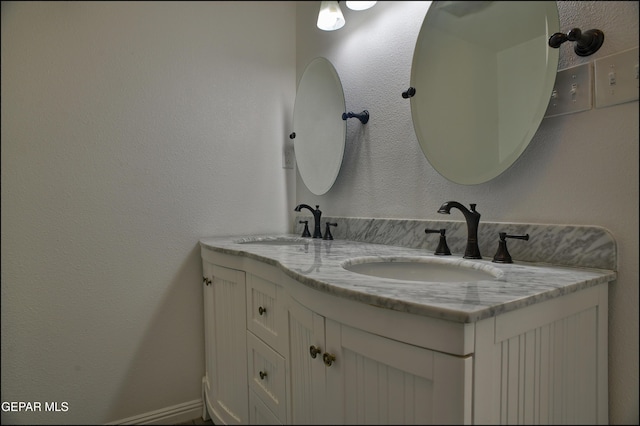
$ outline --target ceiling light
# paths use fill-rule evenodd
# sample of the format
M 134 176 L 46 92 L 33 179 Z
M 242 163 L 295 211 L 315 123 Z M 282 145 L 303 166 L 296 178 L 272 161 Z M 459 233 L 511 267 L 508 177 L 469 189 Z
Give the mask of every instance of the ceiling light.
M 339 29 L 343 27 L 345 23 L 345 20 L 339 5 L 337 1 L 322 1 L 321 4 L 317 22 L 317 27 L 322 30 L 327 31 L 331 31 Z
M 374 6 L 377 2 L 375 1 L 346 1 L 346 5 L 349 9 L 359 11 L 368 9 Z

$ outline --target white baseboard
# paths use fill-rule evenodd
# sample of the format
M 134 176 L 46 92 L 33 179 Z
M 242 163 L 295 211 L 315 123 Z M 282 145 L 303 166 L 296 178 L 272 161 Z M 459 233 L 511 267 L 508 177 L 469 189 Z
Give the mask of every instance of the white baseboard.
M 107 423 L 107 425 L 174 425 L 194 419 L 202 416 L 203 412 L 203 404 L 201 399 L 200 399 L 172 406 L 146 413 L 134 416 L 114 422 Z

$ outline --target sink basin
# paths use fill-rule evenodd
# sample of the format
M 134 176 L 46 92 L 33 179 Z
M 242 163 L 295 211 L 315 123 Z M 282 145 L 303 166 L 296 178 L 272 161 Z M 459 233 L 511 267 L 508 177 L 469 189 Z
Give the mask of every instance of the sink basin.
M 244 244 L 255 244 L 276 246 L 287 245 L 309 244 L 309 239 L 294 237 L 262 237 L 254 238 L 248 237 L 248 238 L 235 241 L 235 243 Z
M 499 269 L 482 262 L 475 262 L 462 259 L 448 259 L 413 257 L 404 258 L 365 258 L 351 259 L 340 265 L 346 270 L 357 273 L 381 278 L 427 282 L 463 282 L 487 280 L 500 280 L 504 273 Z

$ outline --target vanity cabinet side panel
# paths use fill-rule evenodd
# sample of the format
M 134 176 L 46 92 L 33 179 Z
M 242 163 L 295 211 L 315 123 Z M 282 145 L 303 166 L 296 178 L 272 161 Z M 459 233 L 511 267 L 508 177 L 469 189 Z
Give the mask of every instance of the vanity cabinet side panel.
M 206 372 L 205 379 L 206 383 L 205 388 L 206 402 L 215 423 L 234 424 L 248 424 L 248 396 L 246 326 L 246 316 L 245 309 L 246 299 L 245 272 L 212 264 L 204 261 L 203 266 L 205 281 L 204 285 Z
M 213 288 L 211 285 L 212 269 L 212 265 L 203 261 L 203 294 L 204 316 L 204 331 L 205 353 L 205 374 L 202 380 L 203 418 L 206 420 L 210 419 L 213 409 L 211 401 L 212 393 L 212 384 L 215 376 L 214 359 L 212 355 L 214 350 L 214 327 Z
M 476 326 L 476 341 L 474 395 L 474 422 L 479 424 L 488 423 L 529 424 L 606 424 L 608 420 L 607 375 L 607 284 L 582 291 L 478 322 Z
M 598 288 L 598 298 L 599 302 L 598 307 L 597 327 L 598 327 L 597 341 L 598 353 L 598 373 L 597 384 L 598 400 L 597 411 L 598 409 L 597 420 L 597 424 L 608 424 L 609 420 L 608 407 L 609 409 L 608 398 L 608 306 L 608 285 L 600 285 Z

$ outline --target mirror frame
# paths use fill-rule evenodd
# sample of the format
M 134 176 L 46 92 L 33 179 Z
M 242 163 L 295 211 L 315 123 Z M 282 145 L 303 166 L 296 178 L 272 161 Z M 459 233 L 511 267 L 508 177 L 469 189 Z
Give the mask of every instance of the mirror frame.
M 548 45 L 548 38 L 559 29 L 559 16 L 556 1 L 524 2 L 472 2 L 433 1 L 427 11 L 415 47 L 411 72 L 411 86 L 416 92 L 410 101 L 414 129 L 422 151 L 433 168 L 446 179 L 458 184 L 471 185 L 484 183 L 503 173 L 521 156 L 537 131 L 547 109 L 557 74 L 559 52 Z

